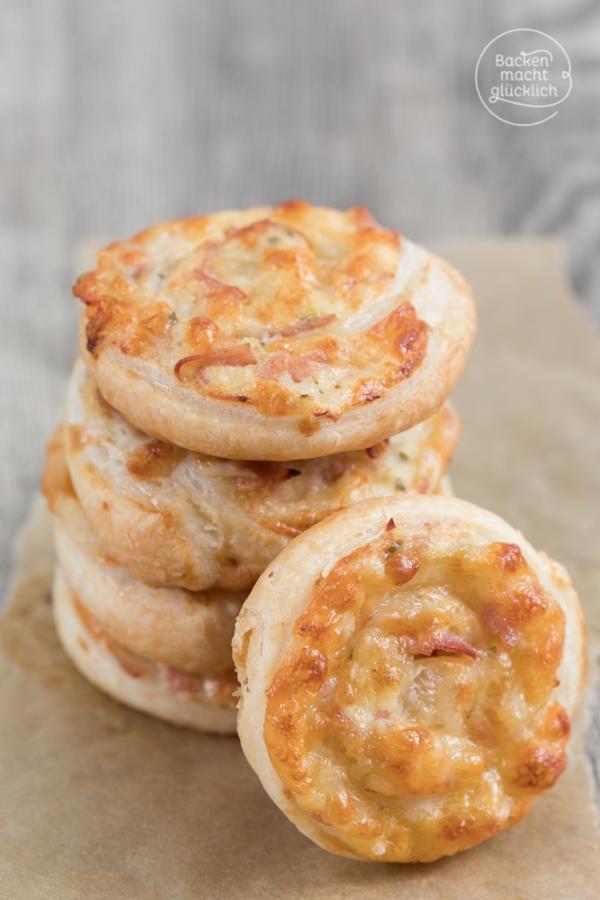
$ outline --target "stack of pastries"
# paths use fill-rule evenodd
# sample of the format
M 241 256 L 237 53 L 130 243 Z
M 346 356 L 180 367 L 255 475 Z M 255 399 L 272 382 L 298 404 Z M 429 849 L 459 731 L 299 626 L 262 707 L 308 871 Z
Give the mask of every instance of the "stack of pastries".
M 71 375 L 63 421 L 49 446 L 43 487 L 52 513 L 57 553 L 54 600 L 56 627 L 67 654 L 88 679 L 117 699 L 161 718 L 207 731 L 239 733 L 244 752 L 272 799 L 305 834 L 332 852 L 368 859 L 424 862 L 472 846 L 523 816 L 535 795 L 553 784 L 565 765 L 565 747 L 586 653 L 578 602 L 565 572 L 496 517 L 452 496 L 445 472 L 458 439 L 459 422 L 448 398 L 463 368 L 476 329 L 470 288 L 452 266 L 376 222 L 363 207 L 343 212 L 292 201 L 279 206 L 220 213 L 158 225 L 100 252 L 96 270 L 79 278 L 73 292 L 82 302 L 81 355 Z

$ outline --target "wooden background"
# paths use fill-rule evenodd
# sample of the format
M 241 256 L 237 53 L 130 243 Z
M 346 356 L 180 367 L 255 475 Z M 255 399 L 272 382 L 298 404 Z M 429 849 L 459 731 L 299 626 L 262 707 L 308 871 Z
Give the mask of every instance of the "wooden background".
M 0 493 L 0 577 L 5 581 L 10 544 L 38 482 L 44 441 L 58 417 L 65 379 L 75 348 L 76 307 L 69 290 L 77 265 L 75 248 L 90 235 L 113 240 L 157 220 L 218 208 L 275 201 L 294 196 L 332 205 L 366 204 L 384 222 L 421 241 L 502 233 L 553 234 L 567 239 L 572 282 L 584 302 L 600 316 L 600 3 L 593 0 L 505 0 L 501 3 L 436 0 L 160 0 L 0 0 L 0 269 L 2 273 Z M 473 87 L 474 64 L 485 44 L 499 32 L 520 25 L 545 30 L 562 43 L 571 57 L 575 90 L 554 120 L 537 128 L 518 129 L 495 121 L 480 105 Z

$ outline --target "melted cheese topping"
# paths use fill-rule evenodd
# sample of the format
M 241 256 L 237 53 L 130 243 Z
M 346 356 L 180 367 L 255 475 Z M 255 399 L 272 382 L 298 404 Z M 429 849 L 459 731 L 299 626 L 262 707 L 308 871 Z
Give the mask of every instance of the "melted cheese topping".
M 420 536 L 402 534 L 391 520 L 385 534 L 338 561 L 315 585 L 310 602 L 293 626 L 285 653 L 268 690 L 264 734 L 268 754 L 288 796 L 322 828 L 321 837 L 332 850 L 351 852 L 364 858 L 392 861 L 430 861 L 475 845 L 526 814 L 533 796 L 551 786 L 565 767 L 569 718 L 553 697 L 564 638 L 564 616 L 558 604 L 545 591 L 515 544 L 494 543 L 477 546 L 455 533 L 451 542 L 431 522 Z
M 427 298 L 422 310 L 415 296 L 428 281 L 431 256 L 376 223 L 367 211 L 357 207 L 345 213 L 292 200 L 277 207 L 216 214 L 159 225 L 100 252 L 97 270 L 79 278 L 73 291 L 86 305 L 87 350 L 97 356 L 109 344 L 130 357 L 141 357 L 206 397 L 252 405 L 265 416 L 299 415 L 299 428 L 307 433 L 319 427 L 319 416 L 337 419 L 343 412 L 376 399 L 417 370 L 427 352 L 429 332 L 443 317 L 439 296 Z M 457 292 L 468 290 L 456 273 L 450 272 Z
M 98 476 L 116 492 L 133 500 L 143 512 L 166 517 L 170 529 L 189 537 L 190 547 L 200 540 L 212 551 L 215 562 L 214 583 L 222 587 L 250 587 L 269 562 L 289 540 L 333 512 L 365 498 L 408 492 L 437 493 L 458 439 L 460 421 L 448 403 L 426 422 L 366 450 L 339 454 L 321 458 L 280 463 L 231 461 L 185 451 L 139 432 L 104 401 L 85 366 L 80 361 L 75 368 L 69 391 L 65 440 L 68 461 L 83 507 L 104 543 L 122 564 L 131 567 L 131 528 L 124 535 L 113 527 L 105 509 L 97 515 L 97 491 L 80 489 L 83 480 Z M 183 573 L 184 585 L 197 590 L 208 585 L 196 583 L 189 567 Z

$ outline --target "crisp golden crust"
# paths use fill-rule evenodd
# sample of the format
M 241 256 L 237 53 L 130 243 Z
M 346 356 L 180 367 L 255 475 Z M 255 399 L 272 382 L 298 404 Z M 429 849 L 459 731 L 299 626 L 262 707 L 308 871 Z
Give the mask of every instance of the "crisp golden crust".
M 533 550 L 519 534 L 493 515 L 462 501 L 440 497 L 369 500 L 329 518 L 293 542 L 261 577 L 239 616 L 234 643 L 234 656 L 242 689 L 237 723 L 244 751 L 272 798 L 305 834 L 334 853 L 388 861 L 431 861 L 475 845 L 525 816 L 535 796 L 552 786 L 565 767 L 569 724 L 581 683 L 585 652 L 579 604 L 564 570 Z M 276 598 L 286 597 L 285 615 Z
M 83 607 L 95 618 L 114 641 L 133 653 L 169 667 L 208 677 L 234 680 L 231 647 L 234 624 L 245 595 L 221 591 L 195 592 L 174 588 L 153 588 L 132 577 L 129 572 L 117 564 L 99 543 L 88 523 L 68 480 L 59 432 L 50 443 L 43 483 L 43 487 L 53 514 L 56 549 L 60 565 Z
M 105 398 L 143 431 L 192 450 L 235 459 L 295 459 L 365 448 L 428 417 L 442 404 L 459 376 L 474 334 L 475 316 L 469 287 L 449 265 L 379 225 L 361 208 L 344 213 L 295 201 L 275 207 L 221 213 L 159 225 L 100 252 L 97 269 L 79 279 L 73 291 L 84 303 L 82 347 Z
M 205 679 L 155 663 L 134 654 L 117 643 L 80 602 L 61 571 L 57 567 L 53 591 L 53 612 L 58 635 L 65 651 L 80 672 L 98 688 L 126 705 L 172 723 L 210 732 L 229 734 L 235 733 L 235 692 L 238 684 L 231 678 Z
M 459 436 L 459 420 L 448 403 L 426 422 L 369 449 L 312 460 L 275 463 L 225 460 L 184 451 L 139 432 L 103 400 L 86 368 L 81 361 L 75 367 L 70 383 L 66 412 L 65 445 L 67 462 L 79 499 L 105 550 L 137 577 L 154 585 L 178 585 L 195 591 L 210 588 L 249 590 L 266 566 L 293 537 L 336 510 L 367 497 L 412 491 L 424 493 L 437 492 Z

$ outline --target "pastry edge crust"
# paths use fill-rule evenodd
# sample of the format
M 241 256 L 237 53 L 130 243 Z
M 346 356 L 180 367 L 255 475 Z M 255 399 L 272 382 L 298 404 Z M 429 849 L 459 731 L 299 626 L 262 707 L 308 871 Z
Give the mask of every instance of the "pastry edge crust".
M 215 587 L 225 590 L 247 590 L 256 579 L 227 578 L 227 572 L 218 578 L 219 568 L 210 549 L 203 547 L 202 534 L 198 534 L 193 544 L 182 523 L 163 509 L 147 509 L 124 493 L 113 488 L 96 469 L 92 471 L 79 461 L 77 451 L 71 452 L 66 438 L 66 461 L 72 481 L 86 515 L 106 548 L 137 578 L 157 587 L 173 585 L 192 591 L 200 591 Z
M 189 727 L 202 731 L 224 734 L 234 734 L 236 730 L 234 709 L 203 703 L 183 701 L 165 690 L 145 684 L 143 679 L 136 679 L 124 672 L 115 659 L 88 634 L 72 606 L 72 592 L 61 570 L 57 566 L 53 589 L 53 611 L 56 628 L 65 653 L 84 677 L 100 690 L 122 703 L 135 709 L 171 723 Z M 80 645 L 80 640 L 84 641 L 87 651 Z
M 235 618 L 229 598 L 213 597 L 205 603 L 201 598 L 188 597 L 183 589 L 153 588 L 131 577 L 120 566 L 117 572 L 112 572 L 113 566 L 93 557 L 73 534 L 89 527 L 82 516 L 71 515 L 68 509 L 62 508 L 54 518 L 54 538 L 60 567 L 68 582 L 77 593 L 81 602 L 119 644 L 139 656 L 194 674 L 209 677 L 219 677 L 232 669 L 231 655 L 227 640 L 219 640 L 220 648 L 214 648 L 215 639 L 228 631 L 232 637 Z M 237 603 L 242 604 L 243 594 Z

